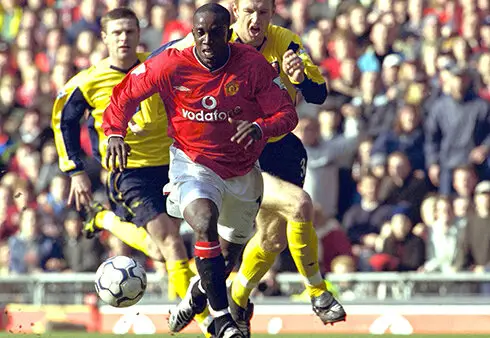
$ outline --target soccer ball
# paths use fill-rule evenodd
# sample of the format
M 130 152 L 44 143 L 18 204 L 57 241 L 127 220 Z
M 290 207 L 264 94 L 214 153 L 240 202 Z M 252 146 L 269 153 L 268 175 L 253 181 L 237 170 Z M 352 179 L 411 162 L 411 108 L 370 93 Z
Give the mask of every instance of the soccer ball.
M 95 282 L 95 290 L 102 301 L 112 306 L 121 308 L 131 306 L 137 303 L 143 297 L 147 284 L 147 279 L 145 270 L 137 261 L 132 258 L 124 256 L 116 256 L 108 259 L 100 265 L 96 273 Z

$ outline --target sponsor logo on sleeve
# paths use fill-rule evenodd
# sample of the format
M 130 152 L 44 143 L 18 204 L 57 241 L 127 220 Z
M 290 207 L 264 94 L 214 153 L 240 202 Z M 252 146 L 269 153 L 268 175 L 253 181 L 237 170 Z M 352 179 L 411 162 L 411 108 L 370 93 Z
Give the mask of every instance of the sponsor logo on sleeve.
M 285 90 L 286 88 L 286 87 L 283 82 L 281 78 L 279 77 L 281 76 L 277 76 L 277 77 L 273 79 L 273 82 L 281 89 Z
M 143 63 L 131 71 L 132 76 L 133 75 L 137 75 L 135 76 L 142 74 L 146 72 L 146 67 L 144 63 Z

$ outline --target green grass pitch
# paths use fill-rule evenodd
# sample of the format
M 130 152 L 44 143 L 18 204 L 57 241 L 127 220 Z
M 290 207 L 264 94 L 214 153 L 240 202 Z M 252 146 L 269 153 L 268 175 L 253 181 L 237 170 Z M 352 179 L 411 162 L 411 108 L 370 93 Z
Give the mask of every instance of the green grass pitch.
M 203 337 L 202 335 L 192 334 L 178 334 L 174 335 L 166 334 L 144 335 L 139 336 L 130 334 L 126 335 L 97 334 L 95 333 L 46 333 L 41 335 L 31 334 L 25 334 L 19 333 L 15 334 L 7 333 L 0 333 L 0 338 L 9 337 L 14 338 L 18 336 L 25 338 L 95 338 L 142 338 L 146 337 L 151 338 L 199 338 Z M 282 337 L 287 338 L 321 338 L 319 337 L 328 338 L 362 338 L 377 337 L 372 335 L 352 334 L 321 334 L 317 335 L 309 334 L 281 334 L 275 335 L 253 334 L 253 338 L 271 338 L 275 337 L 280 338 Z M 429 338 L 468 338 L 473 337 L 477 338 L 489 337 L 485 335 L 421 335 L 399 336 L 389 334 L 385 336 L 392 337 Z

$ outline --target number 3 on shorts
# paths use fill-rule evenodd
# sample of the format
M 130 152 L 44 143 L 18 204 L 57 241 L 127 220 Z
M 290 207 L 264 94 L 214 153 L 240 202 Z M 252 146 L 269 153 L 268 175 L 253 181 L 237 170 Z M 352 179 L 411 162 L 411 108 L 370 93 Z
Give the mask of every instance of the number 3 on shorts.
M 300 177 L 304 179 L 306 175 L 306 158 L 302 158 L 300 163 L 301 169 L 301 173 L 299 174 L 302 176 Z

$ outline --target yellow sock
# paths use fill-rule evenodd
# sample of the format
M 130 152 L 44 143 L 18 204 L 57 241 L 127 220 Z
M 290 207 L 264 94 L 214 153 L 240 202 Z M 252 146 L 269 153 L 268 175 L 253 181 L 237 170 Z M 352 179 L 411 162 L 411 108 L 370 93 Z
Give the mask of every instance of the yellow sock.
M 180 260 L 176 261 L 166 262 L 166 266 L 168 275 L 168 280 L 169 290 L 172 289 L 181 299 L 184 298 L 190 283 L 190 279 L 195 275 L 190 268 L 188 260 Z M 195 319 L 205 334 L 206 334 L 207 326 L 210 324 L 209 311 L 206 307 L 204 312 L 196 315 Z
M 190 278 L 194 276 L 191 270 L 190 271 L 188 260 L 168 261 L 166 263 L 166 267 L 168 275 L 168 282 L 169 286 L 172 286 L 178 296 L 183 299 L 186 293 L 190 283 Z
M 153 243 L 147 232 L 143 227 L 139 227 L 132 223 L 123 221 L 113 212 L 109 210 L 105 210 L 98 213 L 95 218 L 95 226 L 100 229 L 104 229 L 110 232 L 122 241 L 129 246 L 138 250 L 151 257 L 150 250 L 148 243 Z
M 243 253 L 243 259 L 239 271 L 233 281 L 231 293 L 232 299 L 239 305 L 244 308 L 246 308 L 250 294 L 253 289 L 272 266 L 278 254 L 277 252 L 269 252 L 262 249 L 259 242 L 258 236 L 256 234 L 246 246 Z
M 311 221 L 305 222 L 298 222 L 288 221 L 287 228 L 287 236 L 289 248 L 292 257 L 300 274 L 304 277 L 305 285 L 310 297 L 318 297 L 327 290 L 323 279 L 320 272 L 318 260 L 318 241 L 316 232 Z

